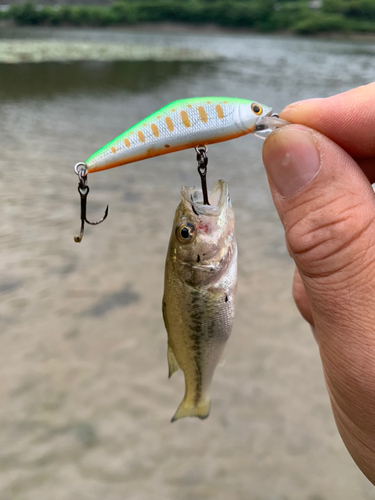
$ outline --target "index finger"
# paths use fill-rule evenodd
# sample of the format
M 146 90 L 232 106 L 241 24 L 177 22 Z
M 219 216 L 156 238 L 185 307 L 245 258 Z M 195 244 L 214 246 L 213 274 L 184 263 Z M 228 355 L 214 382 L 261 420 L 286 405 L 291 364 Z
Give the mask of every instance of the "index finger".
M 294 103 L 288 106 L 280 113 L 280 117 L 292 123 L 302 124 L 314 129 L 328 137 L 355 158 L 375 158 L 375 82 L 328 98 L 314 99 Z

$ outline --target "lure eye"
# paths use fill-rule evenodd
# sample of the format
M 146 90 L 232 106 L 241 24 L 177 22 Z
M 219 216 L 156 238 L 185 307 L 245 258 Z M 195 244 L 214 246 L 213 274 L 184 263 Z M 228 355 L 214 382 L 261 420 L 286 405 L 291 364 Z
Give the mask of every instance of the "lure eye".
M 193 224 L 189 223 L 184 223 L 186 224 L 182 224 L 176 228 L 176 237 L 179 242 L 183 244 L 190 243 L 191 243 L 195 240 L 196 234 L 195 228 Z
M 261 106 L 255 103 L 252 103 L 251 108 L 253 112 L 257 115 L 261 115 L 263 111 Z

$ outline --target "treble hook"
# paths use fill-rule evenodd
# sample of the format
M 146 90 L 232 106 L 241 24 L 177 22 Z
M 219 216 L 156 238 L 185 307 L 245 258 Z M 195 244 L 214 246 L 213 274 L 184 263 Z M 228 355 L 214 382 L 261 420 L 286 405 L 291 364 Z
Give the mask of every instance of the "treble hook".
M 210 205 L 208 197 L 207 187 L 207 183 L 206 179 L 208 159 L 207 154 L 207 146 L 201 145 L 195 148 L 197 153 L 197 157 L 198 165 L 197 169 L 201 179 L 202 192 L 203 196 L 203 205 Z
M 79 178 L 78 191 L 80 195 L 81 201 L 81 225 L 80 232 L 79 236 L 74 236 L 74 241 L 78 243 L 82 241 L 84 230 L 84 224 L 85 222 L 91 225 L 97 225 L 104 221 L 107 218 L 109 206 L 107 205 L 103 218 L 96 222 L 90 222 L 87 218 L 86 214 L 87 204 L 87 198 L 90 190 L 87 181 L 87 176 L 86 167 L 84 163 L 80 162 L 75 165 L 74 169 Z

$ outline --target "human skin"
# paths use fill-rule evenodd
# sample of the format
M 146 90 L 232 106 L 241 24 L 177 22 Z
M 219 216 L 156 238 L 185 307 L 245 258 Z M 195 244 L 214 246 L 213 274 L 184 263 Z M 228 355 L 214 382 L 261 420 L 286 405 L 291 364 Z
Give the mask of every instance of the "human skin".
M 293 124 L 279 129 L 268 137 L 264 144 L 263 158 L 274 203 L 284 227 L 287 248 L 296 265 L 293 287 L 293 297 L 302 316 L 312 326 L 319 348 L 327 387 L 337 427 L 346 446 L 358 466 L 371 482 L 375 485 L 375 197 L 371 184 L 375 179 L 375 83 L 328 98 L 303 101 L 287 106 L 279 116 Z

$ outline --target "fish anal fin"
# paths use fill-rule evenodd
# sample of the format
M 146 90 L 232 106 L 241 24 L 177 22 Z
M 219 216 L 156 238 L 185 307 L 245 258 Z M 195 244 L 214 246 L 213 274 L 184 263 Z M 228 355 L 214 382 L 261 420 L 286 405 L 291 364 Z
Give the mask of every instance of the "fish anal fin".
M 173 422 L 179 419 L 186 417 L 197 417 L 201 419 L 205 419 L 209 416 L 211 403 L 210 399 L 207 399 L 201 402 L 200 401 L 197 405 L 187 404 L 184 399 L 173 416 L 170 422 Z
M 175 356 L 173 352 L 173 350 L 170 344 L 168 342 L 168 350 L 167 354 L 168 358 L 168 366 L 169 370 L 168 377 L 169 379 L 173 374 L 173 373 L 179 370 L 179 366 Z

